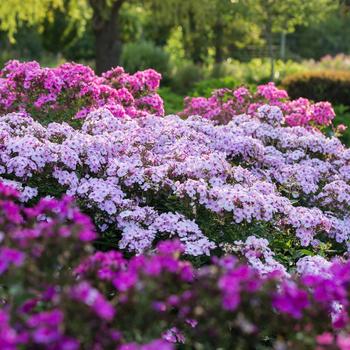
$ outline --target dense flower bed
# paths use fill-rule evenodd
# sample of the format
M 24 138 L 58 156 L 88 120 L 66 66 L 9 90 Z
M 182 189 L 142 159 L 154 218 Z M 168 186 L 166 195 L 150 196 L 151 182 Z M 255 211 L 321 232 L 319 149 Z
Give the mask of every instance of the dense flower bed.
M 223 244 L 225 249 L 236 249 L 234 242 L 255 235 L 267 238 L 273 245 L 280 261 L 288 254 L 294 263 L 300 255 L 296 250 L 306 247 L 323 255 L 331 255 L 335 250 L 340 254 L 347 251 L 349 237 L 350 171 L 350 151 L 343 146 L 337 138 L 327 138 L 320 132 L 299 127 L 286 127 L 281 124 L 283 116 L 278 106 L 260 106 L 256 115 L 238 115 L 229 124 L 221 126 L 200 117 L 193 117 L 183 120 L 176 116 L 163 118 L 152 116 L 136 119 L 115 117 L 106 109 L 95 111 L 86 118 L 80 130 L 76 130 L 66 124 L 53 123 L 45 127 L 26 115 L 11 114 L 0 117 L 1 152 L 0 157 L 0 172 L 4 178 L 17 181 L 26 186 L 24 197 L 68 194 L 76 196 L 82 208 L 91 215 L 102 232 L 123 249 L 140 252 L 150 247 L 153 241 L 171 236 L 178 236 L 185 244 L 187 253 L 193 255 L 210 254 L 210 250 Z
M 119 117 L 138 117 L 150 113 L 164 115 L 163 101 L 156 92 L 159 86 L 161 75 L 151 69 L 145 70 L 132 75 L 127 74 L 120 66 L 111 70 L 98 77 L 91 68 L 80 64 L 66 63 L 56 68 L 43 68 L 36 62 L 21 63 L 15 60 L 8 62 L 0 72 L 0 114 L 16 111 L 27 112 L 35 118 L 43 122 L 68 120 L 72 118 L 84 118 L 88 112 L 99 107 L 104 106 L 110 110 L 114 116 Z
M 315 348 L 318 344 L 318 349 L 348 349 L 350 338 L 348 331 L 350 284 L 349 263 L 334 262 L 321 274 L 306 272 L 300 277 L 284 277 L 277 273 L 260 277 L 253 268 L 238 262 L 232 255 L 213 260 L 212 264 L 200 270 L 195 270 L 190 263 L 180 259 L 183 248 L 179 241 L 167 241 L 158 245 L 156 253 L 125 259 L 120 252 L 113 251 L 92 253 L 92 247 L 89 243 L 96 236 L 89 218 L 78 211 L 68 197 L 61 200 L 42 200 L 34 207 L 24 207 L 17 202 L 18 192 L 0 183 L 0 228 L 1 232 L 0 255 L 1 298 L 2 304 L 0 311 L 0 348 L 6 350 L 19 349 L 24 345 L 26 349 L 60 349 L 64 350 L 85 349 L 129 349 L 167 350 L 173 349 L 175 343 L 186 343 L 187 347 L 196 346 L 250 349 L 265 346 L 287 349 L 302 349 Z
M 188 99 L 183 114 L 163 117 L 163 104 L 157 93 L 160 75 L 152 70 L 129 75 L 118 67 L 98 77 L 89 68 L 74 64 L 65 64 L 57 68 L 41 68 L 36 62 L 22 63 L 11 60 L 0 73 L 0 301 L 0 349 L 23 349 L 173 349 L 176 343 L 185 343 L 184 348 L 294 349 L 350 349 L 349 325 L 350 266 L 347 260 L 350 248 L 350 152 L 336 136 L 328 137 L 322 131 L 325 127 L 332 128 L 333 110 L 328 102 L 313 103 L 305 99 L 290 100 L 285 92 L 270 84 L 260 86 L 254 94 L 245 88 L 216 90 L 211 98 Z

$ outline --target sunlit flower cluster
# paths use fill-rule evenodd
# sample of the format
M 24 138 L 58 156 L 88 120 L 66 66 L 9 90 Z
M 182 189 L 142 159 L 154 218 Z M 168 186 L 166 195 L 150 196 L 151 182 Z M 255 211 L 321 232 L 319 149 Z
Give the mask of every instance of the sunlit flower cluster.
M 243 113 L 252 114 L 256 114 L 259 107 L 268 104 L 268 108 L 273 110 L 276 114 L 263 112 L 270 118 L 276 119 L 280 122 L 284 120 L 287 125 L 292 126 L 325 126 L 330 125 L 335 116 L 334 110 L 329 102 L 323 102 L 313 103 L 305 98 L 300 98 L 296 100 L 290 100 L 286 91 L 279 89 L 273 83 L 257 86 L 257 91 L 253 93 L 246 88 L 242 87 L 232 90 L 228 89 L 223 89 L 215 90 L 210 98 L 198 97 L 193 98 L 187 97 L 185 100 L 185 110 L 181 113 L 183 116 L 200 115 L 208 119 L 214 120 L 221 123 L 227 123 L 235 116 Z M 273 108 L 278 106 L 279 109 Z M 262 111 L 259 112 L 260 116 Z
M 14 60 L 8 62 L 0 72 L 0 114 L 19 111 L 28 113 L 33 117 L 42 121 L 67 120 L 74 118 L 84 118 L 91 111 L 102 106 L 109 109 L 115 117 L 138 117 L 151 112 L 160 116 L 164 114 L 163 101 L 156 92 L 162 75 L 151 69 L 138 72 L 133 75 L 128 74 L 120 67 L 115 68 L 103 74 L 102 77 L 96 76 L 92 69 L 81 64 L 65 63 L 55 68 L 43 68 L 36 62 L 21 62 Z M 48 120 L 48 114 L 52 115 Z

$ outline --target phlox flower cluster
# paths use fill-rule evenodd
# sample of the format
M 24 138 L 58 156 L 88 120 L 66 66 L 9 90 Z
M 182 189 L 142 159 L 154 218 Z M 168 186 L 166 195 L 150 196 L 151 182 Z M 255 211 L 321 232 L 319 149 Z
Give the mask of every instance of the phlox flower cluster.
M 246 259 L 250 266 L 257 270 L 261 275 L 265 275 L 274 272 L 279 272 L 283 276 L 287 276 L 288 273 L 284 265 L 275 260 L 275 254 L 269 246 L 269 240 L 262 238 L 258 238 L 254 236 L 250 236 L 244 241 L 237 241 L 232 245 L 226 244 L 226 249 L 224 248 L 225 251 L 241 255 Z M 303 261 L 301 258 L 298 262 L 299 266 Z M 317 256 L 315 257 L 322 259 L 321 257 Z
M 14 350 L 25 348 L 75 350 L 81 349 L 154 350 L 173 350 L 179 342 L 189 347 L 196 345 L 207 349 L 216 346 L 224 348 L 238 344 L 244 348 L 257 348 L 269 338 L 273 347 L 282 346 L 287 349 L 305 348 L 335 349 L 346 350 L 350 337 L 349 321 L 350 269 L 349 262 L 331 262 L 322 274 L 305 271 L 301 276 L 283 275 L 277 272 L 266 273 L 263 277 L 251 266 L 240 263 L 233 255 L 213 259 L 212 263 L 197 271 L 190 262 L 180 259 L 186 248 L 177 240 L 160 242 L 154 251 L 127 259 L 118 251 L 94 252 L 91 242 L 96 236 L 90 219 L 79 212 L 70 198 L 66 197 L 61 200 L 44 199 L 32 207 L 20 205 L 18 191 L 0 182 L 0 275 L 1 279 L 0 334 L 1 349 Z M 250 240 L 252 245 L 265 246 L 265 242 Z M 334 304 L 341 305 L 334 315 Z
M 256 92 L 253 93 L 243 86 L 233 90 L 225 89 L 214 90 L 210 98 L 198 97 L 193 98 L 187 97 L 185 100 L 185 110 L 180 114 L 184 116 L 199 115 L 226 125 L 234 116 L 242 114 L 256 114 L 259 107 L 267 104 L 271 107 L 276 106 L 284 113 L 278 115 L 278 119 L 282 118 L 288 126 L 317 126 L 317 127 L 330 125 L 335 116 L 334 110 L 329 102 L 323 102 L 311 103 L 307 98 L 300 98 L 296 100 L 290 100 L 286 91 L 279 89 L 272 83 L 258 86 Z M 272 117 L 271 114 L 266 114 Z
M 91 111 L 102 106 L 109 109 L 115 117 L 138 117 L 150 112 L 160 116 L 164 115 L 163 101 L 156 92 L 161 78 L 160 74 L 151 69 L 138 72 L 133 75 L 129 75 L 120 67 L 115 68 L 103 74 L 102 77 L 96 76 L 92 69 L 81 64 L 65 63 L 55 68 L 42 68 L 36 61 L 23 63 L 14 60 L 8 62 L 0 72 L 0 114 L 19 111 L 28 113 L 33 117 L 43 121 L 48 118 L 48 114 L 55 115 L 51 120 L 64 120 L 68 121 L 72 118 L 84 118 Z
M 154 241 L 176 236 L 185 244 L 187 253 L 191 255 L 209 255 L 212 249 L 222 243 L 233 244 L 235 240 L 244 240 L 258 229 L 270 242 L 279 236 L 293 240 L 293 247 L 309 247 L 317 253 L 326 244 L 340 248 L 339 254 L 346 252 L 349 239 L 350 175 L 350 152 L 336 137 L 328 138 L 317 130 L 300 127 L 285 127 L 280 107 L 264 105 L 258 108 L 256 114 L 235 116 L 228 124 L 222 125 L 198 116 L 185 119 L 175 116 L 161 118 L 150 115 L 140 118 L 116 118 L 106 107 L 90 113 L 78 131 L 67 124 L 52 123 L 45 127 L 27 116 L 17 113 L 0 116 L 0 174 L 5 179 L 18 182 L 18 189 L 25 189 L 24 198 L 65 193 L 75 196 L 84 210 L 90 213 L 100 230 L 117 241 L 120 248 L 140 253 L 151 247 Z M 278 253 L 271 246 L 270 264 Z

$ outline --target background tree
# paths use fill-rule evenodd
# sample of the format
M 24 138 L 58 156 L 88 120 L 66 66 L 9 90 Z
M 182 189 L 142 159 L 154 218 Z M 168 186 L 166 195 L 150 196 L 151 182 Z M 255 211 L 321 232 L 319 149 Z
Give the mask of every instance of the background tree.
M 41 37 L 39 41 L 37 37 L 32 35 L 31 40 L 35 41 L 45 49 L 53 53 L 63 52 L 63 50 L 85 34 L 85 30 L 92 14 L 91 9 L 85 0 L 28 0 L 24 1 L 16 0 L 10 0 L 6 1 L 0 1 L 0 31 L 7 33 L 7 38 L 12 46 L 16 45 L 15 41 L 19 42 L 19 46 L 23 46 L 23 38 L 34 32 L 38 33 Z M 2 41 L 5 42 L 4 36 Z
M 99 74 L 109 69 L 118 62 L 121 54 L 121 47 L 122 47 L 120 35 L 120 23 L 119 18 L 121 7 L 126 0 L 89 0 L 89 3 L 93 11 L 92 22 L 92 26 L 95 38 L 96 72 Z
M 138 2 L 140 2 L 136 0 L 28 0 L 24 1 L 14 0 L 8 0 L 4 2 L 0 2 L 0 30 L 7 32 L 11 41 L 14 41 L 14 35 L 23 24 L 34 25 L 43 28 L 43 24 L 49 22 L 53 22 L 55 17 L 55 11 L 61 11 L 67 14 L 68 18 L 74 22 L 79 22 L 81 28 L 85 28 L 88 22 L 91 24 L 92 31 L 94 35 L 95 47 L 95 68 L 97 73 L 101 73 L 118 64 L 121 53 L 122 45 L 121 40 L 122 24 L 120 16 L 123 5 Z M 180 0 L 145 0 L 141 2 L 146 6 L 152 6 L 152 9 L 159 12 L 163 19 L 179 18 L 186 13 L 186 19 L 191 12 L 194 12 L 196 0 L 192 1 L 184 2 Z
M 321 21 L 326 17 L 328 13 L 338 5 L 338 2 L 333 0 L 270 0 L 242 0 L 236 3 L 248 18 L 253 18 L 260 23 L 263 32 L 266 38 L 271 65 L 271 80 L 274 80 L 274 61 L 273 38 L 273 33 L 285 33 L 285 34 L 294 32 L 297 26 L 307 26 L 313 23 Z
M 12 43 L 16 37 L 21 38 L 22 43 L 29 40 L 31 35 L 39 45 L 26 45 L 26 50 L 30 46 L 36 51 L 43 49 L 55 54 L 63 54 L 64 58 L 78 60 L 95 58 L 95 70 L 100 73 L 120 63 L 121 48 L 124 43 L 143 41 L 152 41 L 156 46 L 165 47 L 175 34 L 180 34 L 185 59 L 195 63 L 207 65 L 215 62 L 219 64 L 228 58 L 251 58 L 247 49 L 249 45 L 259 48 L 266 39 L 271 63 L 271 77 L 274 77 L 274 39 L 282 33 L 291 33 L 311 25 L 316 28 L 318 23 L 327 17 L 329 33 L 318 29 L 326 38 L 329 46 L 334 45 L 334 52 L 344 47 L 338 39 L 348 26 L 348 20 L 345 15 L 341 17 L 342 26 L 337 22 L 339 3 L 343 4 L 343 9 L 347 8 L 348 0 L 195 0 L 188 1 L 177 0 L 8 0 L 0 2 L 0 31 L 6 32 Z M 316 45 L 317 40 L 311 39 L 309 46 Z M 309 44 L 305 42 L 306 50 Z
M 75 22 L 79 22 L 81 28 L 86 27 L 87 23 L 91 23 L 93 33 L 95 42 L 95 52 L 96 70 L 99 74 L 117 64 L 121 53 L 120 28 L 119 15 L 123 4 L 127 0 L 28 0 L 24 1 L 14 0 L 0 2 L 0 29 L 7 32 L 11 41 L 14 41 L 14 36 L 18 28 L 24 24 L 41 26 L 48 21 L 53 21 L 55 11 L 59 10 L 66 13 L 71 21 Z
M 253 17 L 246 16 L 242 6 L 237 2 L 230 0 L 193 0 L 185 2 L 177 0 L 159 1 L 148 1 L 153 14 L 157 17 L 156 25 L 165 23 L 172 28 L 176 28 L 180 26 L 182 31 L 185 51 L 188 59 L 196 63 L 203 63 L 212 54 L 215 63 L 220 63 L 226 58 L 230 56 L 235 48 L 252 43 L 257 44 L 259 40 L 260 31 Z
M 232 56 L 233 52 L 231 51 L 243 44 L 246 45 L 249 43 L 258 43 L 258 39 L 260 32 L 255 23 L 253 17 L 246 16 L 241 5 L 238 1 L 228 0 L 202 0 L 201 11 L 198 11 L 198 23 L 205 21 L 210 28 L 211 33 L 210 35 L 211 39 L 210 43 L 214 51 L 214 61 L 218 64 L 224 61 L 225 58 Z
M 326 19 L 322 22 L 312 23 L 307 27 L 298 27 L 289 40 L 289 46 L 294 55 L 295 58 L 303 57 L 308 58 L 319 59 L 326 55 L 335 55 L 339 53 L 350 53 L 350 40 L 343 40 L 350 37 L 350 0 L 345 1 L 340 1 L 340 5 L 331 10 Z

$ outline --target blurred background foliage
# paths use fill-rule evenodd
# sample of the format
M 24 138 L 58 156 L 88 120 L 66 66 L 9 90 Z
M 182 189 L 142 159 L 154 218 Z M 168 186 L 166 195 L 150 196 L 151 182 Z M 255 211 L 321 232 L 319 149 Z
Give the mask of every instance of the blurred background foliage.
M 184 96 L 210 96 L 212 89 L 245 85 L 252 87 L 273 80 L 277 84 L 285 87 L 294 97 L 303 96 L 324 100 L 332 93 L 332 101 L 343 123 L 350 125 L 350 74 L 341 73 L 350 71 L 350 0 L 344 0 L 119 0 L 0 0 L 0 67 L 9 59 L 38 60 L 42 65 L 54 66 L 65 61 L 75 61 L 90 65 L 99 73 L 114 66 L 121 65 L 130 72 L 153 67 L 163 75 L 161 94 L 165 102 L 168 114 L 182 110 Z M 319 74 L 323 79 L 312 78 L 313 74 Z

